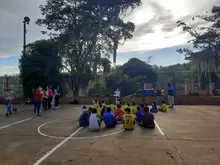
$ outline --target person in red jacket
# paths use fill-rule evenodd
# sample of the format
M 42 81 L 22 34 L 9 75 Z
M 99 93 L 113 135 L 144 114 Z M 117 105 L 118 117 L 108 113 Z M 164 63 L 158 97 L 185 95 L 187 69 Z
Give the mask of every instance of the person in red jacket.
M 49 89 L 47 86 L 48 90 L 48 96 L 49 94 L 48 101 L 48 109 L 51 109 L 51 105 L 54 93 L 53 92 L 52 87 L 51 85 Z
M 40 116 L 41 116 L 40 113 L 40 109 L 42 102 L 43 96 L 41 92 L 42 87 L 40 87 L 36 89 L 35 93 L 35 97 L 36 101 L 35 99 L 36 103 L 36 107 L 37 115 Z

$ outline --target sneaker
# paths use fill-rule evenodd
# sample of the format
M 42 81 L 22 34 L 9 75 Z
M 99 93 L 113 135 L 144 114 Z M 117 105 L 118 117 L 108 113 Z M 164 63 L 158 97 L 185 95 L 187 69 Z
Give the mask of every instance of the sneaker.
M 9 115 L 12 115 L 12 112 L 10 112 Z
M 36 115 L 39 117 L 40 117 L 43 115 L 41 114 Z
M 9 114 L 7 113 L 4 115 L 9 116 Z

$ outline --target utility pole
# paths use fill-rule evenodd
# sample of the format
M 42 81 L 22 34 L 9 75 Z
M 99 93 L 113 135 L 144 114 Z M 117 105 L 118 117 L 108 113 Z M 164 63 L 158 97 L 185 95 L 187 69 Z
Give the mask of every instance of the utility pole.
M 29 24 L 30 20 L 30 18 L 26 16 L 25 15 L 23 23 L 24 25 L 24 30 L 23 34 L 24 32 L 23 43 L 23 55 L 25 55 L 26 51 L 26 35 L 27 31 L 26 28 L 26 24 Z

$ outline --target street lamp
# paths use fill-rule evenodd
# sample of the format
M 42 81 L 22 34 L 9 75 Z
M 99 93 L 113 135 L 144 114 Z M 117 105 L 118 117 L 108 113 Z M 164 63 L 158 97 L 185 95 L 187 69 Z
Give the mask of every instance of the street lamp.
M 30 18 L 26 16 L 25 15 L 23 23 L 24 25 L 24 32 L 23 45 L 23 53 L 25 56 L 26 42 L 26 35 L 27 31 L 26 28 L 26 24 L 29 24 L 30 20 Z

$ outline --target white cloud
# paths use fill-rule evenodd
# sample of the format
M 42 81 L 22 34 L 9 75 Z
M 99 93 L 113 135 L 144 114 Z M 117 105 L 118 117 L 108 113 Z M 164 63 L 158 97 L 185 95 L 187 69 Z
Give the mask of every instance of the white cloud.
M 188 35 L 182 33 L 182 31 L 176 27 L 176 23 L 178 20 L 182 20 L 192 24 L 193 26 L 197 26 L 204 23 L 203 21 L 199 20 L 192 22 L 191 18 L 199 14 L 202 14 L 208 10 L 212 10 L 211 9 L 214 5 L 218 5 L 220 4 L 219 0 L 175 0 L 177 1 L 171 0 L 143 0 L 143 5 L 140 9 L 136 9 L 133 15 L 131 15 L 125 20 L 130 20 L 136 23 L 136 30 L 133 39 L 127 41 L 124 45 L 120 46 L 118 51 L 121 52 L 135 51 L 144 50 L 150 50 L 162 48 L 175 46 L 177 45 L 186 44 L 189 37 Z
M 135 51 L 142 50 L 149 50 L 173 46 L 186 43 L 187 36 L 182 34 L 180 30 L 176 28 L 176 21 L 179 19 L 183 19 L 184 21 L 188 21 L 190 17 L 205 11 L 210 10 L 213 5 L 218 5 L 219 0 L 150 0 L 142 0 L 143 6 L 137 9 L 128 17 L 125 19 L 132 21 L 136 24 L 136 30 L 134 34 L 134 39 L 127 41 L 124 45 L 119 47 L 119 52 Z M 0 3 L 0 25 L 1 29 L 0 34 L 0 58 L 10 56 L 21 54 L 22 47 L 23 41 L 23 26 L 22 22 L 24 16 L 28 15 L 31 19 L 30 25 L 27 28 L 27 43 L 40 39 L 45 38 L 45 36 L 41 34 L 41 28 L 35 25 L 34 21 L 35 22 L 41 15 L 39 8 L 39 4 L 44 4 L 46 0 L 1 0 Z
M 2 76 L 6 74 L 11 75 L 18 74 L 19 72 L 18 66 L 14 65 L 9 66 L 11 65 L 7 66 L 0 66 L 0 76 Z

